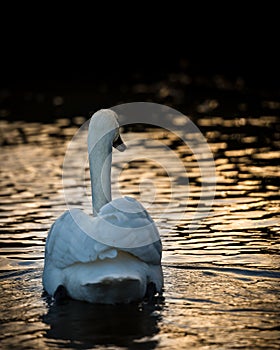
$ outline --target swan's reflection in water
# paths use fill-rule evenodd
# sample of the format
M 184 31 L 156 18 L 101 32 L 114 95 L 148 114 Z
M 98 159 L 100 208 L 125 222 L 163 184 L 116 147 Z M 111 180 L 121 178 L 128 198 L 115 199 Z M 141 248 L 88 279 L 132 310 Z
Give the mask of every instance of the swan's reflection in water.
M 97 345 L 102 345 L 106 346 L 110 345 L 119 347 L 138 348 L 137 345 L 143 349 L 152 349 L 156 348 L 158 341 L 152 338 L 160 331 L 157 325 L 160 317 L 157 311 L 161 306 L 149 305 L 144 304 L 141 308 L 138 304 L 120 305 L 98 305 L 72 300 L 68 300 L 62 303 L 55 303 L 50 305 L 48 313 L 43 316 L 43 321 L 50 327 L 45 334 L 47 338 L 63 341 L 65 347 L 65 340 L 70 348 L 91 348 Z

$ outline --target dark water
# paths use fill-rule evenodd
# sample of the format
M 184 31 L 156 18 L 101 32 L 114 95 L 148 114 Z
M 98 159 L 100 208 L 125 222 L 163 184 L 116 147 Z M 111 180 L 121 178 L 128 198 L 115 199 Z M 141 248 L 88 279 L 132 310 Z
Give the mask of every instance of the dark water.
M 66 119 L 58 119 L 52 124 L 1 121 L 1 207 L 0 214 L 1 236 L 0 276 L 1 296 L 1 348 L 6 349 L 241 349 L 278 349 L 280 344 L 279 321 L 280 317 L 279 300 L 280 259 L 279 252 L 280 235 L 279 204 L 279 119 L 271 114 L 260 117 L 198 117 L 195 122 L 206 138 L 214 156 L 216 169 L 216 193 L 211 212 L 194 231 L 188 229 L 200 197 L 201 178 L 197 161 L 191 151 L 180 143 L 176 135 L 155 129 L 140 132 L 128 131 L 122 137 L 139 158 L 133 160 L 128 153 L 113 153 L 113 198 L 119 188 L 122 195 L 129 194 L 141 200 L 158 224 L 163 242 L 164 299 L 153 306 L 101 307 L 74 301 L 59 305 L 51 303 L 43 293 L 41 280 L 45 239 L 52 222 L 66 209 L 61 178 L 64 155 L 69 141 L 84 118 L 78 117 L 70 122 Z M 83 195 L 69 174 L 65 186 L 73 195 L 72 204 L 88 209 L 89 174 L 85 175 L 87 191 Z M 184 165 L 184 171 L 171 159 L 166 170 L 161 164 L 167 159 L 158 145 L 150 140 L 161 142 L 173 150 Z M 186 172 L 188 180 L 188 199 L 186 200 Z M 209 101 L 200 107 L 212 109 Z M 184 217 L 178 223 L 178 216 L 184 212 Z M 73 174 L 77 171 L 73 162 Z M 208 187 L 215 186 L 210 180 Z M 87 152 L 85 144 L 81 151 Z

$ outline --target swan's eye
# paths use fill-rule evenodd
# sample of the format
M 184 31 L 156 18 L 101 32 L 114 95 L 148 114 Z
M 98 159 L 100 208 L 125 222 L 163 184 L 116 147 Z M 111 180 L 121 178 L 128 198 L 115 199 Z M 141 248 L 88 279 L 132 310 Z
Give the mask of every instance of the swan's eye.
M 116 141 L 117 143 L 117 141 L 120 136 L 120 134 L 118 130 L 116 130 L 116 132 L 115 136 L 113 140 L 113 145 Z

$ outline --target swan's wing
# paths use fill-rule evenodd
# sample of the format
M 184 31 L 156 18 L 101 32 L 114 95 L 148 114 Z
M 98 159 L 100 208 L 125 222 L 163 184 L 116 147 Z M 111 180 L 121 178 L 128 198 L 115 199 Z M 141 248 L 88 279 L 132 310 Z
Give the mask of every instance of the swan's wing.
M 102 243 L 97 241 L 91 236 L 86 234 L 87 230 L 91 232 L 95 230 L 95 219 L 78 209 L 72 209 L 67 211 L 59 218 L 54 223 L 51 228 L 47 238 L 45 252 L 46 259 L 51 259 L 53 264 L 59 268 L 64 268 L 78 262 L 84 263 L 106 258 L 114 258 L 117 254 L 117 250 Z
M 161 264 L 162 246 L 158 230 L 154 222 L 142 205 L 133 198 L 127 197 L 119 198 L 112 201 L 101 208 L 98 219 L 96 223 L 98 228 L 96 232 L 102 233 L 102 237 L 95 237 L 106 245 L 112 246 L 124 251 L 129 252 L 143 261 L 150 264 Z
M 47 239 L 45 252 L 46 260 L 51 259 L 53 264 L 59 268 L 64 268 L 78 262 L 86 263 L 95 261 L 98 259 L 113 258 L 117 256 L 119 250 L 128 252 L 143 261 L 149 264 L 160 265 L 162 249 L 159 233 L 155 224 L 141 204 L 132 198 L 124 197 L 115 200 L 105 205 L 101 210 L 98 217 L 93 218 L 82 211 L 78 209 L 72 209 L 64 213 L 53 225 L 50 231 Z

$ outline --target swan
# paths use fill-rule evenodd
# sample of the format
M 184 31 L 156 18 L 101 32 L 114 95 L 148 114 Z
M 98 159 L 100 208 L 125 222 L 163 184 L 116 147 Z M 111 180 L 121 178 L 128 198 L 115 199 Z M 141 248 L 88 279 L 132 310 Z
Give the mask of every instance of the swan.
M 163 276 L 161 263 L 162 247 L 160 236 L 155 223 L 139 201 L 127 196 L 111 200 L 111 180 L 112 146 L 123 152 L 127 148 L 120 137 L 118 118 L 117 114 L 111 109 L 100 109 L 91 116 L 88 132 L 88 151 L 90 170 L 93 215 L 89 215 L 77 208 L 68 210 L 53 223 L 46 238 L 43 277 L 43 288 L 54 299 L 67 296 L 74 299 L 95 303 L 110 304 L 129 303 L 143 300 L 161 292 L 163 287 Z

